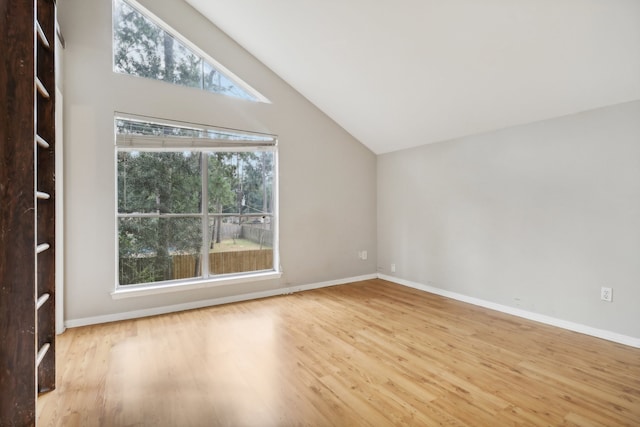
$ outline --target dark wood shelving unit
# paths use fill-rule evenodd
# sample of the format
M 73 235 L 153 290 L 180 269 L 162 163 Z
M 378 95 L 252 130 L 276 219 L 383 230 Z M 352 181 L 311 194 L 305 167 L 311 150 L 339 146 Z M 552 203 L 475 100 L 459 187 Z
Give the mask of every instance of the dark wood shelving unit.
M 37 394 L 55 389 L 55 92 L 56 4 L 54 0 L 44 0 L 11 2 L 2 0 L 0 7 L 0 44 L 3 50 L 0 61 L 0 358 L 0 426 L 22 426 L 35 425 Z

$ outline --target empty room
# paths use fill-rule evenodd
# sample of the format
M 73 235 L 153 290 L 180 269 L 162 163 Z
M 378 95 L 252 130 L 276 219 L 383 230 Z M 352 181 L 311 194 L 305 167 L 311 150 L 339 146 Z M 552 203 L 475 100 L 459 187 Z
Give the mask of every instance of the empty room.
M 477 1 L 44 0 L 0 2 L 0 426 L 640 426 L 640 4 L 639 0 Z

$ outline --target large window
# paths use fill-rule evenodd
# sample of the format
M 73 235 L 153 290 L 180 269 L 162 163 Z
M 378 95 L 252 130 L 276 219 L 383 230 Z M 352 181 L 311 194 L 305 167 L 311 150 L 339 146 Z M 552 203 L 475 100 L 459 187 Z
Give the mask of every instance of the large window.
M 232 78 L 219 70 L 222 66 L 209 57 L 161 21 L 132 0 L 114 0 L 113 21 L 113 41 L 114 71 L 127 74 L 159 80 L 254 101 L 267 101 L 261 95 L 237 78 Z
M 115 117 L 117 176 L 118 279 L 120 287 L 133 285 L 189 282 L 220 277 L 245 275 L 277 270 L 277 173 L 277 146 L 275 136 L 224 130 L 206 126 L 167 122 L 125 115 Z

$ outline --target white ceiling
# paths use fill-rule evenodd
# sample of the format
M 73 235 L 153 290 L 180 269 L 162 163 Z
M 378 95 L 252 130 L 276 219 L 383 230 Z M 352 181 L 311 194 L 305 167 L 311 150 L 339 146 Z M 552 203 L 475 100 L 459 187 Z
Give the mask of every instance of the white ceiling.
M 199 11 L 365 145 L 378 154 L 565 115 L 640 98 L 640 0 L 267 0 L 185 0 Z

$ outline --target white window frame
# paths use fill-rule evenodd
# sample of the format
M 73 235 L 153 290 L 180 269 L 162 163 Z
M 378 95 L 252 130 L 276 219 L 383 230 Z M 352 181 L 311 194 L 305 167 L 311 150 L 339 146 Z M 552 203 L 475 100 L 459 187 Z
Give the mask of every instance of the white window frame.
M 276 279 L 282 276 L 279 253 L 279 211 L 278 152 L 277 135 L 234 130 L 205 125 L 201 125 L 116 112 L 114 118 L 115 213 L 114 218 L 115 234 L 115 288 L 111 295 L 115 299 L 205 288 Z M 256 147 L 260 147 L 260 151 L 273 152 L 273 176 L 271 225 L 273 232 L 273 270 L 266 270 L 218 275 L 212 275 L 203 269 L 203 277 L 137 284 L 119 285 L 119 244 L 118 221 L 122 216 L 118 211 L 118 174 L 117 156 L 120 151 L 142 151 L 175 152 L 186 148 L 217 152 L 254 152 Z M 182 138 L 178 141 L 171 138 L 136 136 L 118 136 L 115 122 L 120 119 L 140 121 L 200 130 L 204 131 L 227 132 L 249 136 L 273 138 L 272 148 L 267 148 L 258 141 L 253 142 L 249 140 L 238 141 L 220 140 L 209 140 L 205 138 Z M 209 214 L 205 195 L 204 193 L 203 210 L 199 213 L 192 216 L 202 216 L 203 232 L 208 223 Z M 203 245 L 207 242 L 203 234 Z

